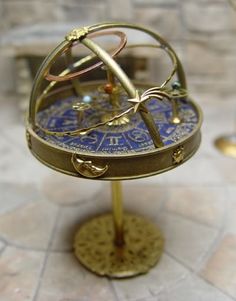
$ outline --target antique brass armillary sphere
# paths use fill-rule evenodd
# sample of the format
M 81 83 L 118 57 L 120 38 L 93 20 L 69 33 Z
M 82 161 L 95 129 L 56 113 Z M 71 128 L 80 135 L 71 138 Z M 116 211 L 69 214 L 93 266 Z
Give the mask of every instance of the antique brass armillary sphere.
M 80 178 L 111 181 L 112 191 L 113 214 L 102 215 L 87 222 L 78 229 L 74 242 L 75 254 L 83 265 L 97 274 L 120 278 L 132 276 L 147 272 L 159 259 L 163 249 L 163 237 L 155 225 L 142 217 L 129 214 L 123 214 L 121 185 L 120 180 L 133 179 L 151 176 L 175 168 L 190 158 L 198 149 L 200 142 L 200 128 L 202 120 L 201 110 L 188 96 L 183 68 L 175 52 L 167 42 L 154 32 L 137 25 L 122 23 L 104 23 L 72 30 L 64 39 L 45 59 L 36 75 L 31 94 L 26 134 L 29 148 L 35 157 L 46 165 L 60 172 Z M 172 71 L 161 84 L 156 83 L 153 77 L 153 83 L 142 82 L 129 78 L 117 62 L 123 48 L 135 48 L 148 47 L 165 53 L 172 64 Z M 152 44 L 129 45 L 126 31 L 132 34 L 139 30 L 154 40 Z M 106 51 L 94 40 L 114 35 L 119 41 L 117 47 Z M 75 61 L 71 50 L 80 45 L 84 46 L 92 52 L 83 58 Z M 92 81 L 89 76 L 96 67 L 105 75 L 100 81 Z M 66 65 L 58 74 L 54 71 L 61 57 L 65 57 Z

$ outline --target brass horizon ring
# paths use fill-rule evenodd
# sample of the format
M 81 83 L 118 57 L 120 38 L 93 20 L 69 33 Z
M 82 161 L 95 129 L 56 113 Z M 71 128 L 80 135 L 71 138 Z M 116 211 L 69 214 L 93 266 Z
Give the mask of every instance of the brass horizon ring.
M 55 81 L 60 82 L 64 81 L 71 80 L 95 69 L 105 64 L 101 61 L 96 63 L 91 66 L 76 72 L 61 76 L 60 75 L 56 75 L 50 74 L 50 67 L 45 77 L 48 81 Z M 125 33 L 121 31 L 112 30 L 112 31 L 99 32 L 95 33 L 88 34 L 86 37 L 92 38 L 97 37 L 110 35 L 114 35 L 120 38 L 120 42 L 116 49 L 112 50 L 109 50 L 108 53 L 113 57 L 120 53 L 120 52 L 125 46 L 127 42 L 127 37 Z M 76 41 L 76 42 L 69 45 L 69 47 L 65 49 L 62 53 L 63 54 L 70 49 L 80 43 L 80 41 Z M 96 55 L 93 56 L 96 57 Z

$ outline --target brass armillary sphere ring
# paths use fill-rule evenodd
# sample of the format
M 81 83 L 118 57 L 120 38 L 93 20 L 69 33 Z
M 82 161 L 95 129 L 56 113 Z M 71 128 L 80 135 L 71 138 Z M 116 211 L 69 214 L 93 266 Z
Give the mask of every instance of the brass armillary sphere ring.
M 52 81 L 64 81 L 71 80 L 82 75 L 95 69 L 102 66 L 104 63 L 100 61 L 88 67 L 81 70 L 63 75 L 56 75 L 50 74 L 50 68 L 48 71 L 45 77 L 47 80 Z M 101 37 L 101 36 L 114 35 L 120 38 L 120 40 L 119 44 L 116 48 L 115 50 L 109 50 L 108 52 L 111 56 L 112 57 L 116 56 L 125 46 L 127 42 L 126 34 L 120 31 L 119 31 L 111 30 L 113 31 L 109 31 L 93 33 L 86 35 L 90 38 Z M 72 47 L 73 47 L 78 44 L 78 41 L 73 42 L 72 40 L 72 43 L 66 48 L 62 51 L 61 55 L 68 51 L 70 51 Z M 88 57 L 91 59 L 97 56 L 94 55 Z

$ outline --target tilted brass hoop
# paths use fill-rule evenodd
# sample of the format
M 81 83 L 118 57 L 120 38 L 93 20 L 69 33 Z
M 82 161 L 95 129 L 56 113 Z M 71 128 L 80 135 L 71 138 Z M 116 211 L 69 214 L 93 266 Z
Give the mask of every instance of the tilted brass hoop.
M 50 70 L 48 70 L 46 75 L 45 78 L 50 81 L 64 81 L 71 80 L 82 75 L 95 69 L 102 66 L 103 62 L 101 61 L 93 65 L 82 70 L 76 72 L 70 73 L 69 72 L 63 75 L 58 75 L 60 76 L 50 74 Z M 113 35 L 118 36 L 120 39 L 119 45 L 115 48 L 117 49 L 108 52 L 111 56 L 112 57 L 116 56 L 125 46 L 127 41 L 126 36 L 123 32 L 112 30 L 114 31 L 109 31 L 94 33 L 87 35 L 89 38 L 93 38 L 102 36 Z M 62 54 L 71 49 L 71 47 L 75 46 L 75 43 L 69 45 L 68 48 L 63 50 Z M 89 56 L 90 59 L 96 57 L 94 56 Z

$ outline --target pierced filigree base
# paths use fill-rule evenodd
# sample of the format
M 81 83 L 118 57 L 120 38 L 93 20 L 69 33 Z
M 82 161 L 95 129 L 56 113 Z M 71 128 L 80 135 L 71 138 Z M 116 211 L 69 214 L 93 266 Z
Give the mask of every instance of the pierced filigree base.
M 154 224 L 143 218 L 138 216 L 127 214 L 124 217 L 124 235 L 125 245 L 122 247 L 116 247 L 114 243 L 114 228 L 112 215 L 107 214 L 95 218 L 83 224 L 76 234 L 74 243 L 75 255 L 84 266 L 98 275 L 116 278 L 122 278 L 131 277 L 136 275 L 145 273 L 158 262 L 162 254 L 164 241 L 160 232 Z
M 228 135 L 222 136 L 215 140 L 215 144 L 216 148 L 220 151 L 225 155 L 233 157 L 236 157 L 236 134 L 231 134 L 233 135 Z

